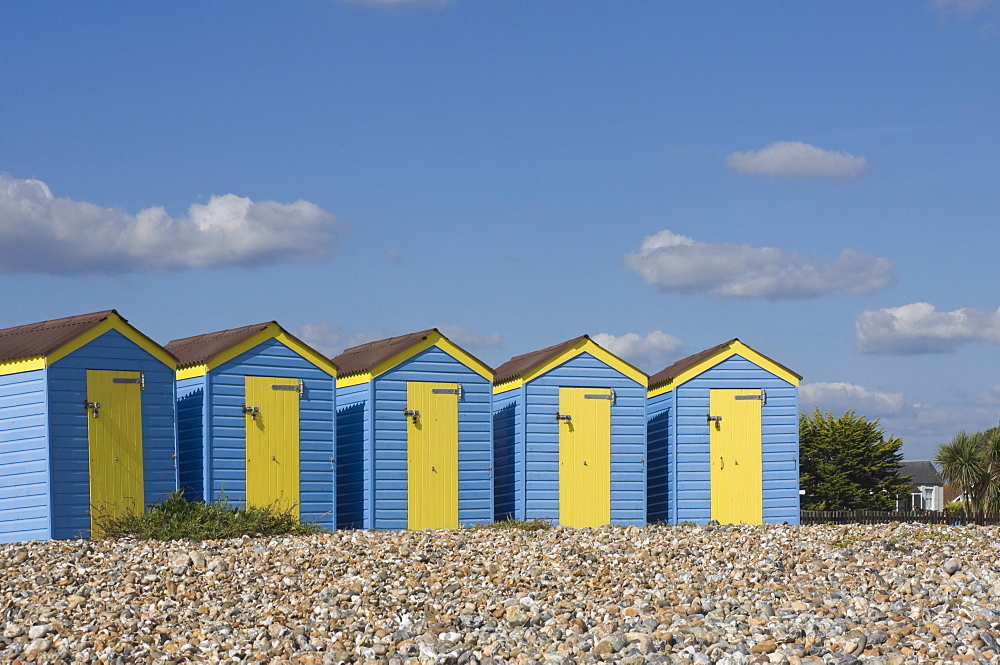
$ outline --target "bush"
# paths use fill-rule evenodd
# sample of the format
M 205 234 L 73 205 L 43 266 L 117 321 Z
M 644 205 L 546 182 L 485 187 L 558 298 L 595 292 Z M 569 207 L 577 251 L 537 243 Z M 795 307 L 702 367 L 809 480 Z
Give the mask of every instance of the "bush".
M 495 529 L 513 529 L 529 531 L 534 531 L 551 529 L 553 526 L 550 520 L 536 518 L 528 520 L 519 520 L 510 518 L 483 525 L 478 525 L 473 528 L 480 529 L 486 528 Z
M 223 497 L 213 502 L 192 502 L 184 498 L 182 490 L 177 490 L 161 503 L 152 506 L 142 514 L 129 514 L 114 516 L 103 513 L 94 514 L 95 532 L 106 538 L 130 537 L 165 541 L 183 539 L 199 541 L 204 540 L 237 538 L 245 535 L 254 536 L 305 535 L 323 531 L 323 527 L 310 523 L 301 523 L 291 510 L 280 508 L 276 505 L 261 507 L 240 507 L 232 505 Z

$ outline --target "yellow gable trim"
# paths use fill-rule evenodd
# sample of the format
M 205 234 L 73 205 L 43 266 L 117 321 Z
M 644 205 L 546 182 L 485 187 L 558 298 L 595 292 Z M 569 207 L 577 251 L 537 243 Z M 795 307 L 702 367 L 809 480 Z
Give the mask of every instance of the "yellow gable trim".
M 14 374 L 42 369 L 46 368 L 45 358 L 37 355 L 36 357 L 23 359 L 16 359 L 4 363 L 0 363 L 0 376 L 5 375 Z
M 142 349 L 172 369 L 176 369 L 176 361 L 169 353 L 140 333 L 117 314 L 112 313 L 106 319 L 90 330 L 67 343 L 44 358 L 45 366 L 51 365 L 111 330 L 115 330 Z
M 740 356 L 785 381 L 795 386 L 799 386 L 799 377 L 737 340 L 732 344 L 684 371 L 668 382 L 649 391 L 648 397 L 654 397 L 668 392 L 713 367 L 734 356 Z
M 584 353 L 588 353 L 596 358 L 644 387 L 648 386 L 648 376 L 644 373 L 604 349 L 590 339 L 583 339 L 578 342 L 544 364 L 526 372 L 522 376 L 494 386 L 494 395 L 519 387 Z
M 305 358 L 332 377 L 336 377 L 336 369 L 331 361 L 289 335 L 277 324 L 272 322 L 259 332 L 243 342 L 234 346 L 219 354 L 206 363 L 192 365 L 178 369 L 176 377 L 178 380 L 200 376 L 244 353 L 273 338 Z
M 355 374 L 338 379 L 337 384 L 338 388 L 354 386 L 366 383 L 378 376 L 433 346 L 436 346 L 459 362 L 489 381 L 493 382 L 493 373 L 488 367 L 453 343 L 438 332 L 432 332 L 423 340 L 376 366 L 368 372 Z

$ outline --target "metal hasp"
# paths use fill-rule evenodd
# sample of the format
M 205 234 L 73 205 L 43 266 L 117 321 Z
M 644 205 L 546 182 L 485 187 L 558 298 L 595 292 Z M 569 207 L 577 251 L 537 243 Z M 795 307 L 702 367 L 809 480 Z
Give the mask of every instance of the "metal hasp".
M 144 373 L 140 372 L 139 376 L 134 378 L 120 377 L 116 377 L 111 380 L 115 384 L 138 384 L 141 390 L 145 390 L 145 384 Z
M 735 395 L 734 398 L 736 400 L 759 400 L 763 403 L 761 404 L 766 406 L 767 398 L 766 390 L 761 389 L 759 395 Z
M 444 388 L 434 388 L 431 390 L 432 394 L 453 394 L 457 396 L 460 401 L 463 397 L 463 389 L 461 384 L 458 384 L 456 388 L 452 389 Z
M 244 403 L 241 405 L 243 413 L 251 415 L 251 420 L 256 420 L 256 417 L 259 412 L 259 407 L 253 406 L 249 406 Z
M 85 413 L 92 409 L 93 410 L 92 414 L 94 418 L 97 418 L 101 406 L 100 402 L 93 402 L 84 400 L 84 407 Z
M 567 414 L 563 414 L 557 413 L 556 416 L 556 420 L 559 421 L 563 421 L 570 422 L 571 420 L 571 415 Z
M 717 422 L 721 422 L 722 420 L 722 416 L 714 416 L 710 414 L 706 416 L 707 420 L 708 423 Z
M 420 413 L 419 410 L 413 409 L 404 409 L 403 414 L 404 412 L 404 417 L 411 417 L 414 424 L 416 424 Z
M 595 399 L 610 400 L 613 406 L 616 402 L 616 394 L 615 389 L 611 388 L 608 393 L 596 394 L 584 394 L 584 399 Z

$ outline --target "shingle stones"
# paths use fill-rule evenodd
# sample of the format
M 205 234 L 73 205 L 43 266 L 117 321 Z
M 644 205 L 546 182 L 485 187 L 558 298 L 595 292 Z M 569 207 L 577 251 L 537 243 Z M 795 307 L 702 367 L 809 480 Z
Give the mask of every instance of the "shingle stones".
M 309 537 L 204 542 L 88 541 L 25 543 L 0 547 L 0 662 L 211 662 L 361 663 L 485 665 L 540 663 L 843 663 L 976 662 L 1000 659 L 1000 540 L 997 528 L 894 525 L 841 527 L 735 526 L 668 526 L 530 531 L 487 529 L 404 532 L 341 531 Z

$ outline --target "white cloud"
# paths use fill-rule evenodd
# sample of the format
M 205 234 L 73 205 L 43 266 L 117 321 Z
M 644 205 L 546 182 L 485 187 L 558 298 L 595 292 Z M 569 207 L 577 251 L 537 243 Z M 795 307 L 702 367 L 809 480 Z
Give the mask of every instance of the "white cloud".
M 818 383 L 801 383 L 799 390 L 800 407 L 803 412 L 810 412 L 816 407 L 825 412 L 830 412 L 838 416 L 844 412 L 852 409 L 858 414 L 874 418 L 900 414 L 906 406 L 903 394 L 869 390 L 863 386 L 847 383 Z
M 984 392 L 977 394 L 974 398 L 974 402 L 979 405 L 1000 405 L 1000 385 L 997 385 Z
M 304 325 L 294 334 L 305 343 L 331 358 L 339 354 L 346 349 L 351 347 L 391 336 L 383 333 L 348 333 L 338 326 L 325 322 L 315 322 Z
M 894 280 L 894 267 L 888 259 L 862 254 L 850 249 L 843 250 L 840 256 L 830 263 L 798 253 L 787 253 L 779 249 L 727 243 L 706 243 L 664 230 L 645 238 L 639 252 L 625 255 L 626 266 L 663 291 L 690 292 L 705 292 L 724 297 L 759 297 L 775 299 L 814 297 L 838 290 L 860 293 L 868 293 L 890 286 Z
M 683 344 L 680 340 L 658 329 L 644 336 L 633 332 L 618 336 L 607 333 L 596 334 L 592 338 L 596 343 L 635 366 L 647 372 L 657 372 L 682 356 Z
M 459 346 L 468 349 L 499 348 L 502 344 L 502 338 L 500 332 L 494 332 L 487 335 L 474 335 L 461 327 L 453 325 L 444 325 L 437 327 L 441 332 L 452 341 Z
M 149 207 L 132 216 L 121 210 L 54 196 L 44 182 L 32 179 L 18 179 L 0 173 L 0 273 L 28 272 L 62 274 L 146 272 L 189 268 L 260 264 L 325 257 L 333 251 L 340 226 L 331 214 L 304 200 L 288 204 L 269 201 L 256 202 L 233 194 L 211 197 L 206 204 L 191 204 L 185 217 L 171 218 L 162 207 Z
M 785 178 L 823 178 L 837 181 L 856 180 L 867 176 L 870 172 L 866 158 L 852 155 L 848 153 L 825 150 L 802 142 L 784 141 L 777 141 L 759 150 L 743 152 L 733 152 L 726 157 L 725 165 L 731 170 L 750 175 L 764 175 Z
M 949 312 L 937 312 L 934 306 L 925 302 L 918 302 L 897 307 L 874 310 L 866 310 L 857 316 L 855 322 L 856 336 L 859 348 L 862 352 L 875 354 L 898 355 L 930 353 L 950 353 L 963 344 L 979 341 L 1000 345 L 1000 310 L 991 312 L 968 308 L 964 308 Z

